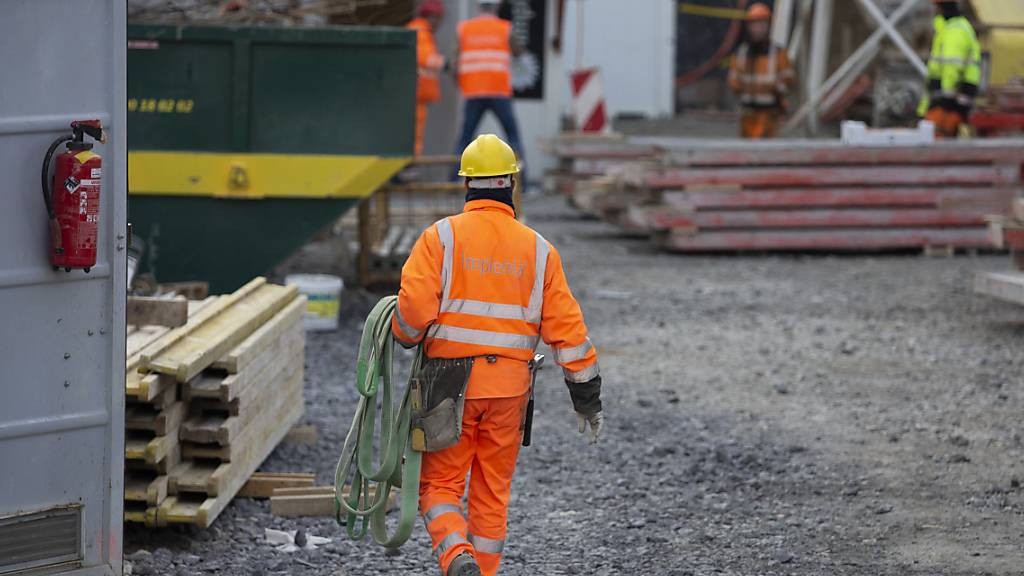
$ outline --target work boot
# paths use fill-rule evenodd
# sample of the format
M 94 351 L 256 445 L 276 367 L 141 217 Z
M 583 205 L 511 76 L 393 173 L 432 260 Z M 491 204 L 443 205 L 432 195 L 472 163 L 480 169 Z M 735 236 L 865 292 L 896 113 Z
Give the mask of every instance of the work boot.
M 455 558 L 450 565 L 447 572 L 447 576 L 481 576 L 481 571 L 474 557 L 469 552 L 464 552 Z

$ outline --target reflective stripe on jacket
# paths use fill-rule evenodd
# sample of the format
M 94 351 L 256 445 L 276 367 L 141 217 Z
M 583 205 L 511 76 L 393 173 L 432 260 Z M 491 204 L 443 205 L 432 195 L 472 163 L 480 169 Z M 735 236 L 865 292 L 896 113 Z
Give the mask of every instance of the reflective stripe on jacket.
M 444 58 L 437 50 L 434 38 L 429 22 L 423 18 L 416 18 L 407 24 L 405 28 L 417 31 L 417 57 L 418 73 L 417 102 L 437 102 L 441 96 L 439 76 L 445 62 Z
M 973 28 L 968 19 L 960 16 L 946 20 L 941 16 L 937 16 L 934 22 L 934 32 L 932 48 L 928 63 L 927 88 L 918 111 L 922 117 L 930 107 L 945 103 L 970 108 L 977 93 L 981 78 L 981 48 Z
M 765 54 L 752 54 L 749 44 L 745 43 L 739 47 L 730 67 L 728 78 L 729 87 L 738 95 L 742 106 L 752 108 L 775 108 L 780 107 L 794 81 L 794 72 L 786 51 L 772 44 Z
M 409 346 L 424 339 L 427 356 L 444 358 L 477 357 L 466 398 L 508 397 L 522 395 L 529 387 L 528 365 L 541 338 L 552 347 L 554 358 L 570 381 L 585 382 L 598 375 L 597 353 L 589 339 L 583 315 L 567 284 L 559 254 L 542 236 L 516 220 L 512 209 L 498 201 L 478 200 L 467 203 L 463 213 L 437 222 L 422 234 L 403 268 L 398 307 L 392 327 L 396 339 Z
M 512 55 L 510 43 L 511 23 L 492 15 L 482 15 L 459 24 L 458 31 L 459 46 L 458 77 L 460 89 L 466 98 L 486 97 L 508 97 L 512 96 L 511 77 L 511 63 Z

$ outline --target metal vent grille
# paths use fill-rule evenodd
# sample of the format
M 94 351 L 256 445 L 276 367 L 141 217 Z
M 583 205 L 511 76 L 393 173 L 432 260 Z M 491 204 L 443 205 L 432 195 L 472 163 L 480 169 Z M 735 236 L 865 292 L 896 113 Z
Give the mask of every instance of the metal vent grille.
M 28 571 L 38 573 L 48 567 L 59 565 L 63 568 L 81 561 L 81 507 L 73 506 L 11 516 L 0 517 L 0 574 Z

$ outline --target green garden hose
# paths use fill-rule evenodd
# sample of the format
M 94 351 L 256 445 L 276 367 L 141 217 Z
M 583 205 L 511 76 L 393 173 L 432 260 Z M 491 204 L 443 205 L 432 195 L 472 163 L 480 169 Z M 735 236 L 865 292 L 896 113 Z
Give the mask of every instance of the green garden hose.
M 335 508 L 337 520 L 345 525 L 348 535 L 355 540 L 361 540 L 369 530 L 376 542 L 388 548 L 399 548 L 410 536 L 417 517 L 421 453 L 413 450 L 409 441 L 411 406 L 408 385 L 397 406 L 392 374 L 394 343 L 390 325 L 397 305 L 397 296 L 390 296 L 383 299 L 373 308 L 364 326 L 358 355 L 356 388 L 361 396 L 352 424 L 346 437 L 336 470 L 335 487 Z M 395 532 L 389 537 L 385 520 L 390 496 L 393 488 L 400 488 L 400 516 Z M 410 375 L 418 374 L 423 358 L 422 347 L 418 347 Z M 379 408 L 381 426 L 378 434 L 375 426 Z M 374 447 L 375 436 L 378 446 L 375 469 Z

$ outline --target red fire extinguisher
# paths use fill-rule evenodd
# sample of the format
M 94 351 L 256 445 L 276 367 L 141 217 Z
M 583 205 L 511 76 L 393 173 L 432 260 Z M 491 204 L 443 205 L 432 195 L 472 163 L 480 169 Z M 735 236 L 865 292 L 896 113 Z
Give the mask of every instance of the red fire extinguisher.
M 102 158 L 92 151 L 92 144 L 84 141 L 85 134 L 104 144 L 105 138 L 99 119 L 71 122 L 72 135 L 63 135 L 51 144 L 45 155 L 42 168 L 42 190 L 48 215 L 51 235 L 50 261 L 55 271 L 62 267 L 68 272 L 76 268 L 82 268 L 87 274 L 96 263 L 102 172 Z M 52 180 L 49 175 L 53 154 L 60 145 L 66 142 L 66 150 L 57 156 Z

